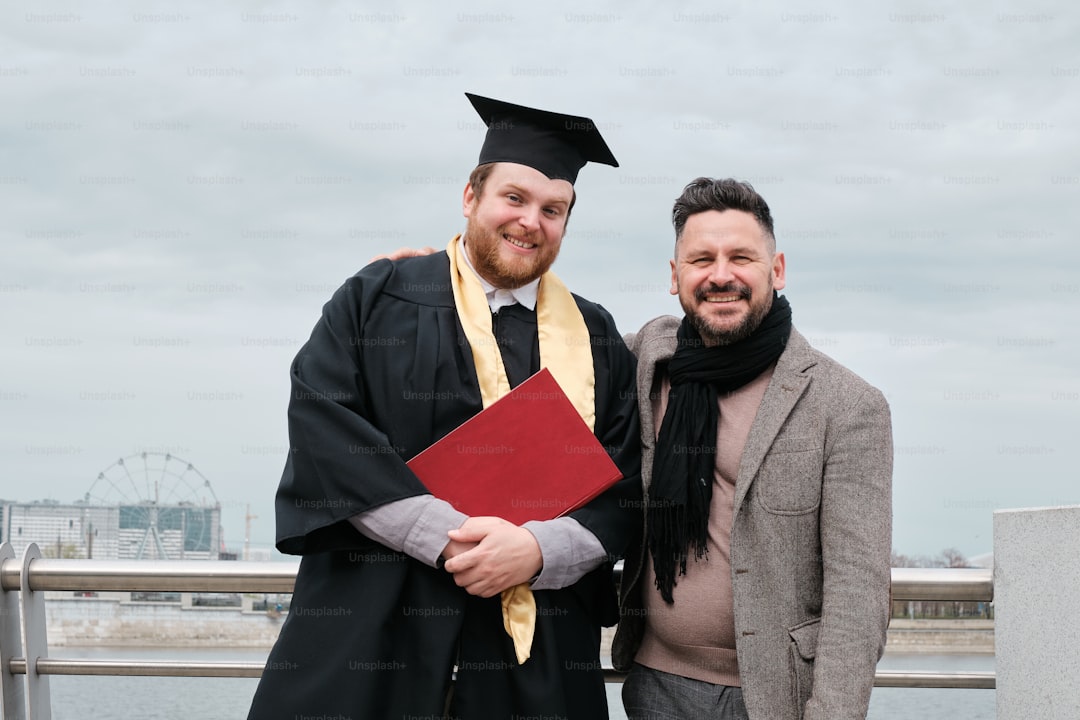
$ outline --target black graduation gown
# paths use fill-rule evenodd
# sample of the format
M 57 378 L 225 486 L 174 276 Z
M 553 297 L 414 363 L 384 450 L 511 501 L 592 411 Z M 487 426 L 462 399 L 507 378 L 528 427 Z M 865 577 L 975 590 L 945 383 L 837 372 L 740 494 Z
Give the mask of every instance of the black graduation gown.
M 443 717 L 453 666 L 459 664 L 450 716 L 465 720 L 534 715 L 587 720 L 608 717 L 602 673 L 598 660 L 599 627 L 618 620 L 609 562 L 566 589 L 536 591 L 537 623 L 531 659 L 519 666 L 502 624 L 499 598 L 474 598 L 453 583 L 453 577 L 366 538 L 346 521 L 353 514 L 427 491 L 404 463 L 483 408 L 474 363 L 454 306 L 446 253 L 370 265 L 345 283 L 324 307 L 322 317 L 293 363 L 289 414 L 290 452 L 276 498 L 277 546 L 283 552 L 303 555 L 288 616 L 270 656 L 251 707 L 249 718 L 337 717 L 364 720 L 370 718 Z M 595 433 L 625 477 L 573 516 L 597 536 L 612 559 L 620 557 L 640 527 L 639 437 L 634 386 L 634 361 L 604 309 L 574 295 L 590 333 L 596 385 Z M 514 385 L 539 368 L 534 314 L 504 308 L 493 324 Z

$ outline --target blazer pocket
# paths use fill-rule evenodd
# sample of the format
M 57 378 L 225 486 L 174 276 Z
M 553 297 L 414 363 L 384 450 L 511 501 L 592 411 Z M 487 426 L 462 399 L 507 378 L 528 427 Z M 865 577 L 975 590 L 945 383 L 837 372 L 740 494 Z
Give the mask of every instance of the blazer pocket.
M 820 504 L 822 463 L 823 454 L 820 442 L 814 438 L 789 438 L 775 442 L 763 461 L 755 482 L 758 501 L 763 508 L 771 513 L 783 515 L 795 515 L 808 513 L 816 510 Z
M 796 717 L 802 718 L 807 703 L 812 693 L 813 672 L 817 641 L 820 628 L 820 618 L 814 618 L 789 629 L 790 642 L 789 647 L 789 667 L 793 705 L 796 709 Z

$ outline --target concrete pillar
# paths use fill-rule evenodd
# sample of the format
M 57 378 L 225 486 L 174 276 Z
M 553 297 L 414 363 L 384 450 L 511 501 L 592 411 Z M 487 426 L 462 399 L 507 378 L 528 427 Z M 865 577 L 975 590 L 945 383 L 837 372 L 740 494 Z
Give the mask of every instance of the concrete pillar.
M 996 703 L 998 720 L 1075 720 L 1080 717 L 1080 613 L 1080 506 L 995 511 L 994 516 L 994 575 Z

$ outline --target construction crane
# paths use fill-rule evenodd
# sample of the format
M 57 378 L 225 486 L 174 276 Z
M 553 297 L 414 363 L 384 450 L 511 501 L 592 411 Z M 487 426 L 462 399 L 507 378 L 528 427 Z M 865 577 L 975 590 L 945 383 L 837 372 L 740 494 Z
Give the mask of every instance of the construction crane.
M 245 531 L 243 551 L 243 560 L 249 560 L 249 550 L 251 531 L 251 521 L 259 517 L 250 513 L 250 504 L 246 505 L 245 522 Z

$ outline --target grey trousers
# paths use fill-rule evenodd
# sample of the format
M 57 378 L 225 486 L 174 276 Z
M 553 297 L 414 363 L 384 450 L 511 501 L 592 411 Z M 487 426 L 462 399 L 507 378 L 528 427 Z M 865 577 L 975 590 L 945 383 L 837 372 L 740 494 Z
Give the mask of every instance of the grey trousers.
M 635 663 L 623 683 L 622 698 L 628 720 L 749 720 L 743 700 L 741 688 L 709 683 L 659 671 Z

